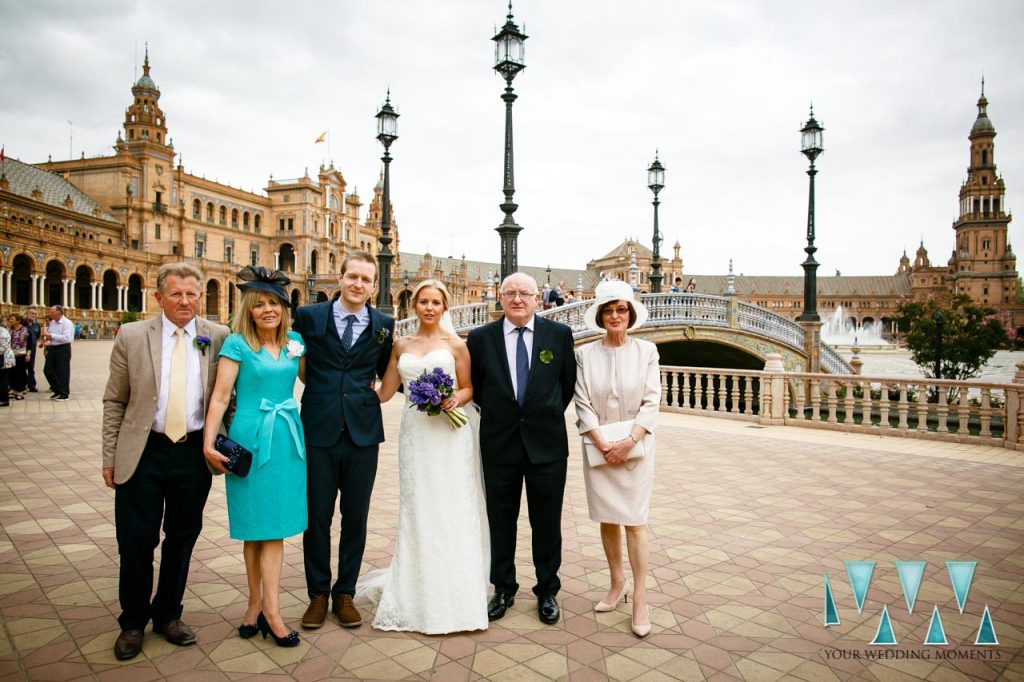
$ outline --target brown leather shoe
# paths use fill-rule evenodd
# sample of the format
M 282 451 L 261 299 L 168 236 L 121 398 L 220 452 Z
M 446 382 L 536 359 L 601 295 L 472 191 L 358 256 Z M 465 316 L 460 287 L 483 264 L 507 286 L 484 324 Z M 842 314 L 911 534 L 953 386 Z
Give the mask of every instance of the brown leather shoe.
M 353 603 L 353 596 L 346 594 L 342 594 L 335 597 L 333 602 L 332 611 L 342 627 L 349 628 L 359 627 L 362 623 L 362 617 L 360 613 Z
M 301 621 L 302 627 L 309 629 L 315 629 L 320 627 L 324 624 L 326 617 L 328 605 L 328 596 L 325 594 L 311 597 L 310 603 Z
M 142 650 L 142 644 L 144 636 L 144 631 L 139 629 L 129 629 L 127 630 L 122 630 L 115 643 L 114 650 L 115 658 L 119 660 L 128 660 L 137 656 Z
M 167 642 L 180 646 L 187 646 L 195 643 L 197 638 L 195 632 L 178 618 L 167 622 L 159 623 L 154 622 L 153 627 L 153 633 L 164 635 Z

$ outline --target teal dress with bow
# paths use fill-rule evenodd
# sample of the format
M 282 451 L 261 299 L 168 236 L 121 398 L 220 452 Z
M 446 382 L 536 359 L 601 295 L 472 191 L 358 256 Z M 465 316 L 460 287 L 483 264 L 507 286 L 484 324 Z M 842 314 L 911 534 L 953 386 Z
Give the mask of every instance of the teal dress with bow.
M 307 527 L 306 471 L 304 437 L 294 390 L 298 369 L 298 356 L 290 358 L 288 348 L 282 348 L 277 359 L 264 349 L 255 354 L 240 334 L 231 334 L 222 345 L 220 355 L 240 363 L 235 387 L 237 406 L 228 434 L 231 439 L 253 452 L 251 472 L 244 479 L 229 473 L 225 476 L 230 533 L 232 539 L 247 541 L 279 539 L 302 533 Z M 297 332 L 288 331 L 289 342 L 295 342 L 305 350 L 302 338 Z

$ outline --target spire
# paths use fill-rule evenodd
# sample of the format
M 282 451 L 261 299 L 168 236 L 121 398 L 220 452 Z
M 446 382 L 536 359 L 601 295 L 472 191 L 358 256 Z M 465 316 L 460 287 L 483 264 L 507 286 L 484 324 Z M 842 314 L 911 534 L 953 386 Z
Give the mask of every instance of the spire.
M 143 68 L 143 75 L 147 77 L 149 76 L 150 68 L 148 57 L 148 39 L 145 43 L 145 52 Z

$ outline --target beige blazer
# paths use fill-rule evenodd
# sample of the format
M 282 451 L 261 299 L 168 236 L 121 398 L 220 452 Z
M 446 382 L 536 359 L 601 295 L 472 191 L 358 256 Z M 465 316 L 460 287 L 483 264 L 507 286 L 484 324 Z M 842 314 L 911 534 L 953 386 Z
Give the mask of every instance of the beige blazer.
M 114 467 L 114 483 L 122 484 L 129 480 L 136 470 L 155 418 L 161 373 L 162 314 L 154 319 L 124 324 L 118 332 L 110 358 L 109 377 L 103 398 L 102 459 L 104 468 Z M 219 349 L 230 332 L 227 327 L 196 317 L 196 336 L 210 336 L 211 344 L 200 356 L 205 414 L 216 378 Z

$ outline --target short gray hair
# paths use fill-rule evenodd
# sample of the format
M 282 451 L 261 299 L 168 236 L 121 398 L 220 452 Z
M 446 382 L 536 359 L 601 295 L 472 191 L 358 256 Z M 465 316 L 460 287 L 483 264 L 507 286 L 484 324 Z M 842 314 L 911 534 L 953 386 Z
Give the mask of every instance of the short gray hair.
M 536 279 L 527 273 L 521 271 L 512 273 L 505 277 L 502 281 L 499 288 L 499 292 L 504 291 L 508 283 L 512 278 L 521 276 L 527 279 L 532 283 L 533 289 L 533 293 L 536 294 L 538 290 Z
M 202 273 L 198 268 L 186 263 L 166 263 L 159 268 L 157 275 L 157 291 L 163 293 L 165 281 L 167 277 L 173 275 L 184 279 L 190 277 L 196 279 L 197 283 L 202 283 Z

